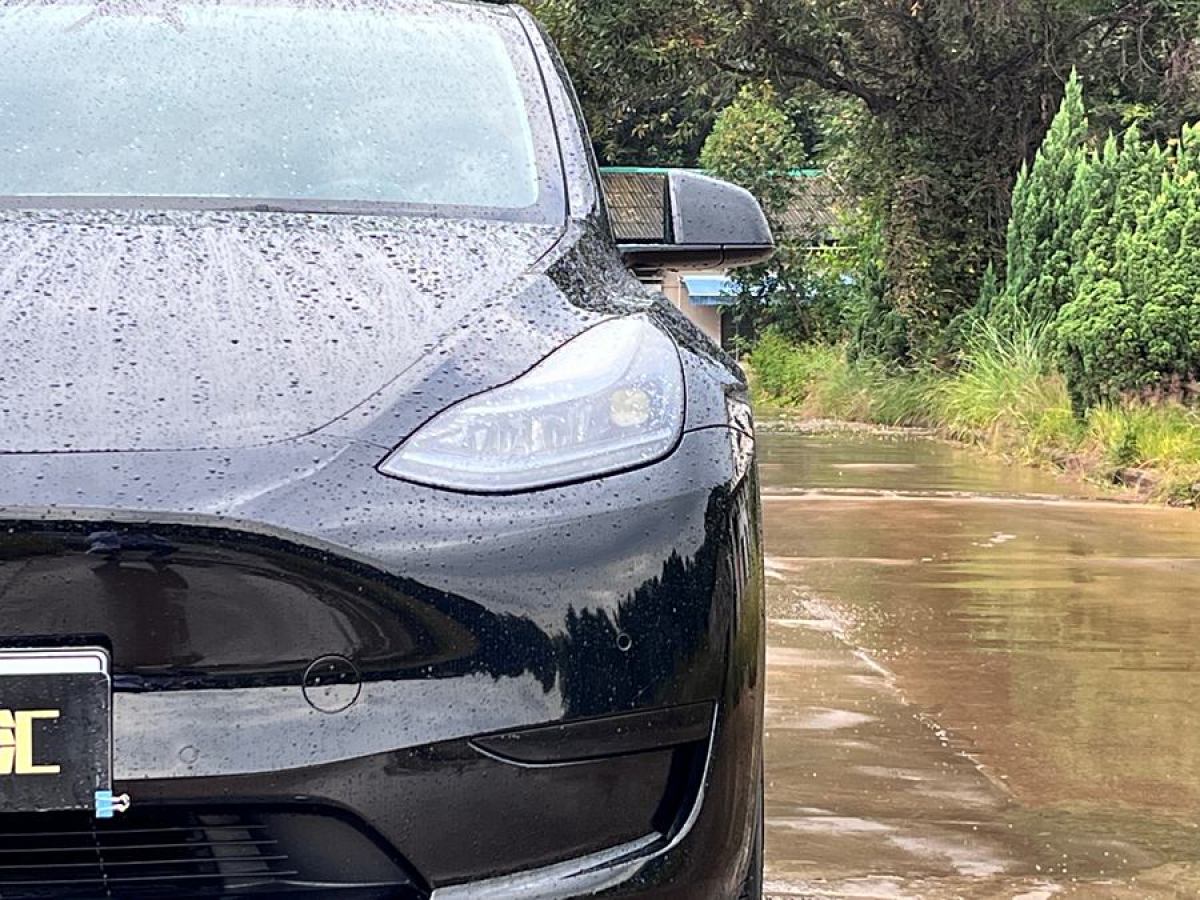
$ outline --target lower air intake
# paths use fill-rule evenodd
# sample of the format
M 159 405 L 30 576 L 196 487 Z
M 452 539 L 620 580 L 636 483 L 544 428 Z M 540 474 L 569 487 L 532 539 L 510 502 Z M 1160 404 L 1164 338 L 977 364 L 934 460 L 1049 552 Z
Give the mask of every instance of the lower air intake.
M 417 881 L 356 824 L 336 815 L 308 811 L 161 807 L 131 810 L 111 820 L 97 821 L 86 815 L 54 814 L 0 815 L 0 898 L 207 898 L 245 895 L 314 896 L 360 900 L 419 900 L 428 896 Z

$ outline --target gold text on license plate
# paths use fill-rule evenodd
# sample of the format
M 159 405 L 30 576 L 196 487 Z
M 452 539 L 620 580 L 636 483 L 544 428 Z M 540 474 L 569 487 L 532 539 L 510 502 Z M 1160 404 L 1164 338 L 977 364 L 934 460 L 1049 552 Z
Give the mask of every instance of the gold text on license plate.
M 54 709 L 20 710 L 0 709 L 0 775 L 54 775 L 60 773 L 60 766 L 56 764 L 35 764 L 34 759 L 34 722 L 38 720 L 54 720 L 59 718 L 61 711 Z

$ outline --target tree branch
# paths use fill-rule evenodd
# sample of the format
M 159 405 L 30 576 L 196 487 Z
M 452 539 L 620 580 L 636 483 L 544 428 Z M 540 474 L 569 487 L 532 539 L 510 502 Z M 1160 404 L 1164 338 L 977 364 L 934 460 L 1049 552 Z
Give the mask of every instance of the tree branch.
M 1039 51 L 1049 50 L 1056 54 L 1080 40 L 1092 30 L 1108 25 L 1103 41 L 1121 24 L 1136 20 L 1132 14 L 1141 10 L 1145 4 L 1140 0 L 1132 0 L 1117 9 L 1102 15 L 1098 15 L 1086 20 L 1075 28 L 1067 31 L 1049 46 L 1033 46 L 1018 54 L 1005 59 L 984 73 L 985 79 L 991 80 L 1004 74 L 1013 74 L 1023 71 L 1036 57 Z

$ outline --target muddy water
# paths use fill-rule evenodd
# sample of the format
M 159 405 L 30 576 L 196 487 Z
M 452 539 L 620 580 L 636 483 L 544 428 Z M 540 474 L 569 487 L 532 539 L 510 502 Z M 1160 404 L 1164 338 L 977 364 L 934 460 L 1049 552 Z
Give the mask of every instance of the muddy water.
M 768 797 L 768 889 L 772 895 L 859 897 L 1200 897 L 1200 513 L 1078 499 L 1079 490 L 1044 473 L 1011 467 L 929 440 L 855 435 L 766 435 L 762 441 L 769 584 Z

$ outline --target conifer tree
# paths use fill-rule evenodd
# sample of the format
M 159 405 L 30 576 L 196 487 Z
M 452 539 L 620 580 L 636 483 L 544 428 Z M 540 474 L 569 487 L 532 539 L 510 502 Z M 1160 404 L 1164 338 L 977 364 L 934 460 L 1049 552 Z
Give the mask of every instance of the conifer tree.
M 1073 296 L 1072 274 L 1076 237 L 1091 201 L 1075 183 L 1086 171 L 1088 122 L 1081 84 L 1075 72 L 1068 81 L 1062 104 L 1031 167 L 1020 174 L 1014 194 L 1012 215 L 1008 229 L 1005 289 L 995 305 L 991 318 L 1001 327 L 1010 330 L 1021 322 L 1043 323 L 1051 320 L 1059 308 Z
M 1120 174 L 1114 205 L 1114 215 L 1112 226 L 1118 233 L 1131 230 L 1161 190 L 1162 180 L 1168 166 L 1168 153 L 1156 143 L 1144 141 L 1135 127 L 1131 128 L 1124 136 L 1119 160 Z
M 1078 411 L 1132 392 L 1178 388 L 1200 374 L 1200 127 L 1185 127 L 1179 141 L 1169 150 L 1143 143 L 1135 134 L 1127 134 L 1121 149 L 1112 214 L 1106 228 L 1099 228 L 1089 235 L 1089 248 L 1075 297 L 1061 308 L 1056 320 L 1057 355 Z
M 1000 291 L 994 263 L 989 263 L 985 271 L 981 284 L 981 289 L 977 309 L 979 315 L 985 318 L 989 316 L 998 298 Z
M 1073 261 L 1071 283 L 1073 297 L 1088 279 L 1109 274 L 1114 258 L 1115 235 L 1114 226 L 1118 190 L 1121 180 L 1123 163 L 1121 145 L 1113 134 L 1109 133 L 1101 149 L 1087 153 L 1082 161 L 1072 190 L 1076 195 L 1072 202 L 1084 206 L 1071 249 Z

